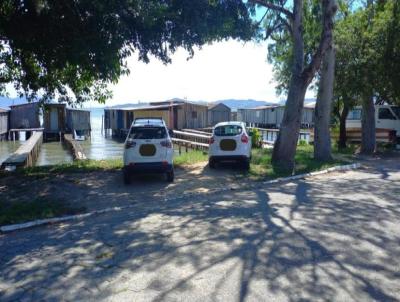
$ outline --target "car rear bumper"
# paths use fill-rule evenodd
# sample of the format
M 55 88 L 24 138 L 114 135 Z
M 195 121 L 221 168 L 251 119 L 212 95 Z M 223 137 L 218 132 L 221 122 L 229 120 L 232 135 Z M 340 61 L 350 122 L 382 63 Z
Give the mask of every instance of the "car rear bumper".
M 137 174 L 144 173 L 160 173 L 171 172 L 173 169 L 173 165 L 171 164 L 160 162 L 154 162 L 150 163 L 137 163 L 126 165 L 123 167 L 124 171 L 134 174 L 135 173 L 139 173 Z
M 218 156 L 210 156 L 209 158 L 210 160 L 219 161 L 248 161 L 251 159 L 245 155 L 228 155 L 220 156 L 216 155 Z

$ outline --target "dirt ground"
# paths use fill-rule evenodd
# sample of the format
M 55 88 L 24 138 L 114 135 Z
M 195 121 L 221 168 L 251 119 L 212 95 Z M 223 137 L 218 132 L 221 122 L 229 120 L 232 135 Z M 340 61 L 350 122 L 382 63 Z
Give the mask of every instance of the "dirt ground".
M 13 175 L 0 178 L 0 200 L 11 202 L 22 202 L 42 198 L 66 203 L 71 207 L 84 208 L 88 211 L 98 210 L 111 207 L 122 206 L 138 202 L 145 202 L 150 199 L 156 199 L 165 200 L 166 198 L 177 197 L 183 194 L 194 193 L 206 193 L 216 189 L 230 187 L 234 188 L 243 184 L 244 179 L 242 170 L 229 167 L 220 167 L 214 170 L 209 169 L 206 162 L 179 168 L 175 172 L 175 180 L 172 184 L 167 182 L 164 175 L 158 174 L 134 176 L 130 185 L 124 185 L 121 171 L 100 171 L 92 172 L 51 174 L 51 176 L 40 177 Z

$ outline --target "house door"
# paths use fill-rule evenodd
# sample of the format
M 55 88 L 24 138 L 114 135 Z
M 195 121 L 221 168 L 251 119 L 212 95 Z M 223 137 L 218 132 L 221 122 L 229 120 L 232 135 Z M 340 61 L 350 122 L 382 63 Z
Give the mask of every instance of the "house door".
M 58 112 L 57 108 L 52 108 L 50 112 L 50 130 L 53 131 L 58 131 L 59 127 L 58 122 Z

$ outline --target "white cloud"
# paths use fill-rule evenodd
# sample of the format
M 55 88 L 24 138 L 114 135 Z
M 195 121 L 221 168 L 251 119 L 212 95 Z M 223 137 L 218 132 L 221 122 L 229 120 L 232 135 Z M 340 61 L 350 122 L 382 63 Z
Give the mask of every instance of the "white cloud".
M 131 71 L 130 75 L 120 79 L 119 83 L 111 88 L 114 94 L 113 99 L 107 102 L 107 105 L 141 101 L 160 101 L 175 97 L 186 98 L 190 100 L 197 100 L 212 101 L 229 98 L 242 99 L 252 99 L 272 101 L 277 100 L 273 83 L 272 66 L 266 62 L 267 52 L 267 47 L 265 43 L 257 44 L 253 42 L 245 43 L 231 40 L 204 46 L 201 50 L 197 49 L 193 58 L 187 61 L 188 54 L 182 49 L 178 50 L 172 57 L 172 64 L 165 65 L 153 57 L 148 65 L 138 61 L 136 56 L 129 58 L 128 65 Z

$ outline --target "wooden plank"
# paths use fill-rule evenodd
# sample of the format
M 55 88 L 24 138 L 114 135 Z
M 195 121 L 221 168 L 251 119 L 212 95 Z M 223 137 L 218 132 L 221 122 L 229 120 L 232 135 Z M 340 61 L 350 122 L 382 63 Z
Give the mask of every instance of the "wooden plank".
M 190 129 L 182 129 L 183 132 L 187 132 L 192 133 L 204 135 L 210 137 L 211 137 L 211 134 L 208 132 L 198 130 Z
M 73 138 L 71 134 L 65 134 L 64 137 L 64 139 L 67 144 L 70 148 L 71 149 L 74 160 L 83 160 L 87 159 L 82 147 L 78 141 L 73 140 Z
M 11 129 L 8 131 L 13 132 L 28 131 L 28 132 L 31 131 L 36 131 L 41 132 L 39 131 L 44 131 L 44 128 L 28 128 L 24 129 Z
M 43 141 L 43 132 L 33 132 L 30 138 L 22 145 L 7 159 L 2 163 L 2 169 L 8 166 L 21 167 L 26 167 L 33 166 L 37 158 L 39 153 L 40 147 Z
M 174 134 L 184 136 L 196 138 L 209 139 L 210 137 L 210 135 L 206 135 L 194 133 L 189 133 L 187 132 L 174 130 Z

